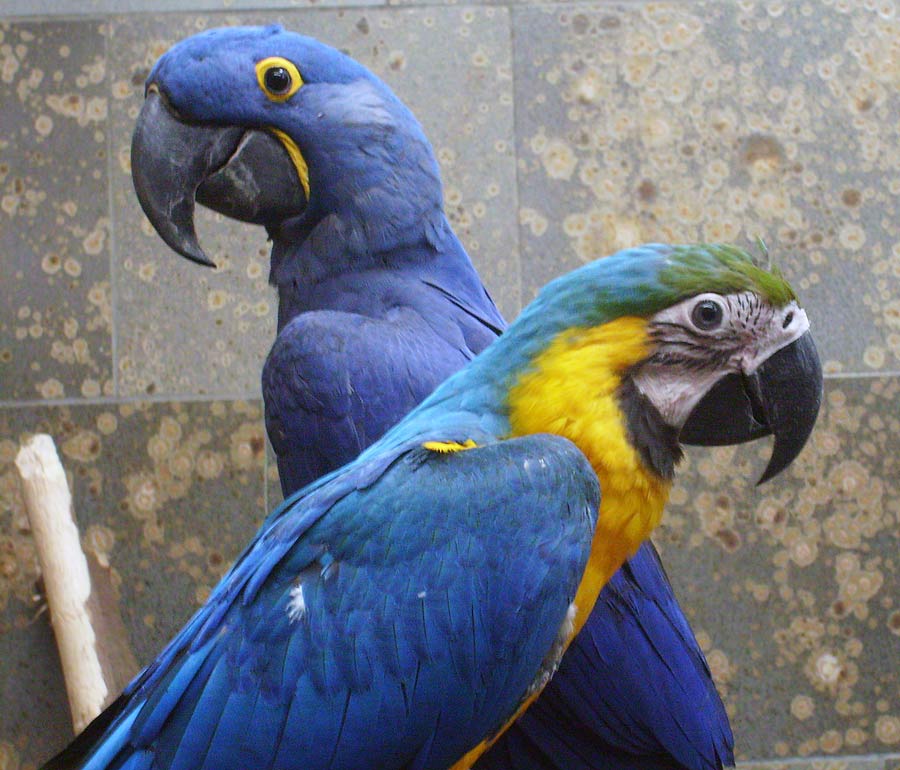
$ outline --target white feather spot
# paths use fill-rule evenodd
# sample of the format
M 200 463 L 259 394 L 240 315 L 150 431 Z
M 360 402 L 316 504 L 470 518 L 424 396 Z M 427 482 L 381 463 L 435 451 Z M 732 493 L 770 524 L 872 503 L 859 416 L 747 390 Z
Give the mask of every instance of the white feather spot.
M 291 622 L 297 621 L 305 616 L 307 610 L 306 605 L 302 582 L 297 584 L 290 590 L 290 599 L 287 610 L 288 616 Z

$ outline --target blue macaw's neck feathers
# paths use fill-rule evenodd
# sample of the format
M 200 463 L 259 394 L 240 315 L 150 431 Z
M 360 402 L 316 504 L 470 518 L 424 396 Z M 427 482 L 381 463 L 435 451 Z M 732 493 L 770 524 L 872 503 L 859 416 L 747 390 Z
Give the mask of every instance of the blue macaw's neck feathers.
M 370 191 L 363 198 L 326 213 L 316 220 L 313 208 L 302 216 L 268 230 L 273 243 L 269 281 L 273 285 L 290 291 L 293 285 L 304 284 L 311 288 L 325 280 L 351 271 L 360 271 L 375 268 L 399 268 L 413 266 L 437 259 L 452 259 L 455 253 L 462 251 L 444 216 L 439 199 L 430 203 L 419 200 L 396 205 L 389 201 L 390 193 Z M 475 273 L 470 264 L 468 270 Z
M 294 139 L 310 165 L 311 214 L 347 210 L 351 213 L 390 216 L 396 216 L 405 208 L 415 212 L 441 203 L 440 173 L 435 157 L 418 121 L 383 82 L 370 76 L 344 84 L 311 84 L 301 89 L 302 113 L 313 112 L 316 116 L 316 125 L 311 127 L 292 112 L 285 111 L 278 127 Z M 400 195 L 400 200 L 392 200 L 392 195 Z M 422 187 L 408 187 L 411 182 Z
M 276 241 L 273 251 L 273 273 L 279 292 L 279 331 L 296 316 L 305 312 L 328 309 L 352 312 L 368 317 L 383 318 L 400 308 L 407 308 L 419 314 L 422 323 L 433 325 L 440 338 L 446 335 L 438 328 L 462 324 L 455 311 L 466 315 L 488 332 L 505 328 L 505 322 L 485 289 L 461 244 L 448 227 L 437 247 L 420 241 L 356 257 L 325 249 L 317 256 L 309 256 L 313 238 L 298 244 Z M 490 337 L 483 337 L 473 352 L 478 352 L 490 341 Z M 283 259 L 274 256 L 277 251 L 285 254 Z

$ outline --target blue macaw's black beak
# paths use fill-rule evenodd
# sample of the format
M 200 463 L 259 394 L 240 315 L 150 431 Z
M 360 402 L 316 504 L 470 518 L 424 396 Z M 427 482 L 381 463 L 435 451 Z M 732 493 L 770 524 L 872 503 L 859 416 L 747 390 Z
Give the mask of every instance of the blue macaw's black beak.
M 772 355 L 750 375 L 730 374 L 718 381 L 693 409 L 681 431 L 679 441 L 686 444 L 707 446 L 730 445 L 745 442 L 768 435 L 774 435 L 772 454 L 758 484 L 765 482 L 786 468 L 800 453 L 813 429 L 822 400 L 823 374 L 818 354 L 811 335 L 807 330 L 801 337 Z
M 200 264 L 214 266 L 199 244 L 194 225 L 194 200 L 229 217 L 254 224 L 269 225 L 302 213 L 307 205 L 306 197 L 284 145 L 268 132 L 238 127 L 207 125 L 183 121 L 170 108 L 158 90 L 151 88 L 138 117 L 132 140 L 131 157 L 133 182 L 142 208 L 161 238 L 177 253 Z

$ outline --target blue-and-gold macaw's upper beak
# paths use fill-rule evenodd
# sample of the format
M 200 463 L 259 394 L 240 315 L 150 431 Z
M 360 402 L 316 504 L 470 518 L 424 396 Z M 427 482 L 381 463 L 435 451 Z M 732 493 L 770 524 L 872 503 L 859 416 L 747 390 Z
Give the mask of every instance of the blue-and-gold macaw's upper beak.
M 151 223 L 166 243 L 179 254 L 203 265 L 214 266 L 199 244 L 194 225 L 194 201 L 234 219 L 266 226 L 302 214 L 307 204 L 306 194 L 284 144 L 268 131 L 190 122 L 181 119 L 158 89 L 150 85 L 133 134 L 131 157 L 133 182 L 141 205 Z

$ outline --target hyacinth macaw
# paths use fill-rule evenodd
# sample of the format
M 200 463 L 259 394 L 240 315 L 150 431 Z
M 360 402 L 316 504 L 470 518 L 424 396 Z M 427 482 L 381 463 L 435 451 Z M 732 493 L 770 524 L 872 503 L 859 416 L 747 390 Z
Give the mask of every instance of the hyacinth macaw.
M 484 347 L 504 325 L 443 215 L 438 166 L 417 122 L 387 87 L 354 61 L 308 38 L 269 28 L 213 31 L 176 46 L 155 68 L 135 139 L 133 162 L 137 190 L 150 219 L 173 248 L 198 261 L 207 263 L 192 226 L 194 198 L 229 215 L 266 225 L 273 240 L 272 280 L 279 288 L 279 335 L 262 377 L 268 424 L 286 494 L 355 456 L 446 376 Z M 615 576 L 547 691 L 477 767 L 717 767 L 732 760 L 730 728 L 703 658 L 649 543 Z M 197 105 L 193 90 L 205 88 L 220 81 L 234 103 Z
M 503 335 L 352 462 L 301 489 L 274 511 L 198 613 L 106 712 L 47 767 L 117 768 L 335 770 L 467 769 L 546 684 L 570 641 L 586 622 L 602 587 L 659 522 L 681 452 L 679 435 L 707 442 L 736 442 L 773 432 L 775 440 L 764 478 L 781 471 L 799 452 L 811 431 L 821 401 L 822 373 L 805 314 L 781 275 L 764 271 L 735 247 L 647 245 L 599 260 L 551 282 Z

